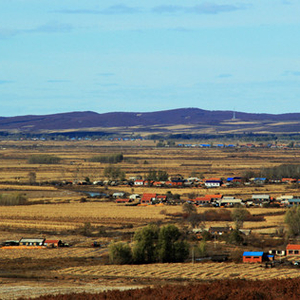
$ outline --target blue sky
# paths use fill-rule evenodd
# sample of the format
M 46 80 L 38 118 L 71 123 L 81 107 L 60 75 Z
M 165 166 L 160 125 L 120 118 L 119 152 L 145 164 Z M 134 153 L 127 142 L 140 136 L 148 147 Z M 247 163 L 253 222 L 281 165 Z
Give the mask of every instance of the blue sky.
M 75 111 L 94 111 L 100 113 L 116 111 L 144 112 L 187 107 L 196 107 L 209 110 L 231 110 L 262 113 L 275 113 L 300 112 L 300 1 L 294 0 L 228 1 L 158 0 L 149 1 L 50 0 L 0 0 L 0 116 L 11 116 L 33 114 L 48 114 Z

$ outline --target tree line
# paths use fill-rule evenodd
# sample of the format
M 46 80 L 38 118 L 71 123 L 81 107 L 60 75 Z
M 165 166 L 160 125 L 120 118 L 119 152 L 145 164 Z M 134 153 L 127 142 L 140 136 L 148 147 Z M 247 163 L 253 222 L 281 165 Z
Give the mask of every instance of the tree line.
M 145 264 L 159 262 L 165 263 L 176 262 L 182 262 L 189 256 L 189 244 L 182 238 L 182 234 L 176 226 L 171 224 L 159 228 L 156 224 L 150 224 L 136 231 L 133 238 L 133 246 L 131 246 L 127 243 L 121 242 L 112 243 L 109 247 L 109 254 L 110 262 L 116 264 L 129 264 L 133 263 L 138 264 Z
M 123 155 L 124 154 L 119 153 L 117 154 L 94 156 L 89 159 L 90 162 L 110 163 L 111 164 L 122 162 L 124 158 Z

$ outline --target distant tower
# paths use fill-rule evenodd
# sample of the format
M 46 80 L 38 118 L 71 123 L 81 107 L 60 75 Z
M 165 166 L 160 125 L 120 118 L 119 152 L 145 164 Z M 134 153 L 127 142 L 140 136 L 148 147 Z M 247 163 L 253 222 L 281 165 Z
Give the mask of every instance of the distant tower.
M 233 110 L 233 115 L 232 120 L 236 120 L 235 110 L 234 112 Z

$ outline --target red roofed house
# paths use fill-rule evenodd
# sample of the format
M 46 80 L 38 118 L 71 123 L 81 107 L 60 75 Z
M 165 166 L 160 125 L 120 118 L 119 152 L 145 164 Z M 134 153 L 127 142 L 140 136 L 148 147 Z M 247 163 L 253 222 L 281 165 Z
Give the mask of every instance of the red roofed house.
M 205 195 L 205 197 L 210 197 L 211 201 L 217 200 L 221 200 L 223 197 L 223 195 L 219 194 L 215 194 L 211 195 Z
M 56 248 L 62 246 L 62 244 L 63 244 L 61 240 L 48 240 L 48 239 L 44 241 L 44 245 L 48 247 L 51 247 Z
M 282 183 L 293 183 L 297 182 L 297 179 L 291 178 L 282 178 L 281 182 L 282 180 Z
M 289 256 L 287 255 L 291 256 L 300 255 L 300 245 L 298 244 L 288 244 L 286 247 L 286 255 Z
M 156 199 L 156 193 L 144 193 L 141 199 L 141 204 L 152 204 L 152 201 Z
M 134 185 L 137 186 L 143 186 L 144 184 L 144 180 L 138 179 L 134 181 Z
M 207 196 L 203 196 L 205 197 L 198 197 L 193 200 L 195 202 L 199 205 L 207 205 L 211 204 L 212 201 L 211 197 Z

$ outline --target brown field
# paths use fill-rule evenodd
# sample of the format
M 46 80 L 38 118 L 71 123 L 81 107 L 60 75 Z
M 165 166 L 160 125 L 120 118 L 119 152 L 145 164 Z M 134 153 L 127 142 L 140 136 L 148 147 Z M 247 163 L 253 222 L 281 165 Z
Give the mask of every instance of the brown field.
M 125 171 L 127 177 L 146 174 L 151 168 L 165 170 L 171 175 L 180 174 L 187 177 L 194 173 L 202 174 L 205 178 L 240 176 L 246 171 L 297 162 L 300 155 L 300 149 L 213 149 L 183 148 L 155 148 L 156 141 L 78 141 L 74 142 L 58 141 L 0 141 L 0 193 L 25 193 L 31 205 L 19 206 L 0 206 L 0 225 L 1 241 L 26 237 L 43 237 L 60 239 L 71 244 L 71 248 L 30 250 L 0 249 L 2 274 L 0 281 L 3 287 L 15 286 L 17 290 L 21 285 L 33 286 L 38 277 L 41 286 L 54 285 L 63 288 L 70 287 L 69 291 L 73 291 L 78 281 L 90 284 L 92 289 L 100 285 L 123 287 L 152 284 L 168 281 L 211 280 L 227 278 L 257 279 L 299 277 L 299 270 L 288 267 L 263 269 L 258 265 L 247 265 L 232 263 L 203 263 L 165 264 L 130 266 L 110 266 L 107 261 L 107 246 L 109 242 L 121 240 L 130 242 L 135 230 L 152 222 L 159 224 L 174 223 L 185 231 L 190 225 L 182 219 L 171 216 L 182 211 L 182 206 L 147 206 L 149 207 L 119 205 L 105 199 L 87 198 L 83 191 L 104 192 L 110 194 L 117 191 L 133 193 L 153 192 L 163 194 L 170 191 L 174 194 L 180 194 L 182 199 L 189 199 L 190 194 L 202 196 L 206 194 L 218 193 L 248 199 L 253 194 L 269 194 L 274 197 L 285 194 L 300 195 L 300 191 L 291 185 L 273 185 L 224 188 L 210 190 L 203 188 L 152 188 L 142 187 L 58 186 L 46 184 L 44 182 L 84 180 L 88 176 L 91 181 L 104 179 L 103 171 L 107 164 L 88 162 L 89 157 L 114 153 L 122 153 L 126 159 L 117 165 Z M 244 229 L 250 229 L 255 235 L 273 233 L 284 228 L 284 208 L 249 208 L 252 215 L 264 215 L 265 220 L 258 222 L 244 222 Z M 32 154 L 55 154 L 63 159 L 58 165 L 28 164 L 27 160 Z M 79 229 L 89 222 L 94 228 L 90 236 L 83 236 Z M 224 243 L 218 241 L 208 246 L 215 251 L 229 248 Z M 230 225 L 234 226 L 232 222 L 215 222 L 205 222 L 205 227 Z M 36 172 L 36 185 L 29 184 L 29 172 Z M 100 248 L 91 248 L 92 241 L 98 241 L 104 246 Z M 244 251 L 247 247 L 229 249 L 235 251 Z M 212 208 L 198 208 L 199 213 Z M 0 294 L 3 299 L 12 293 Z

